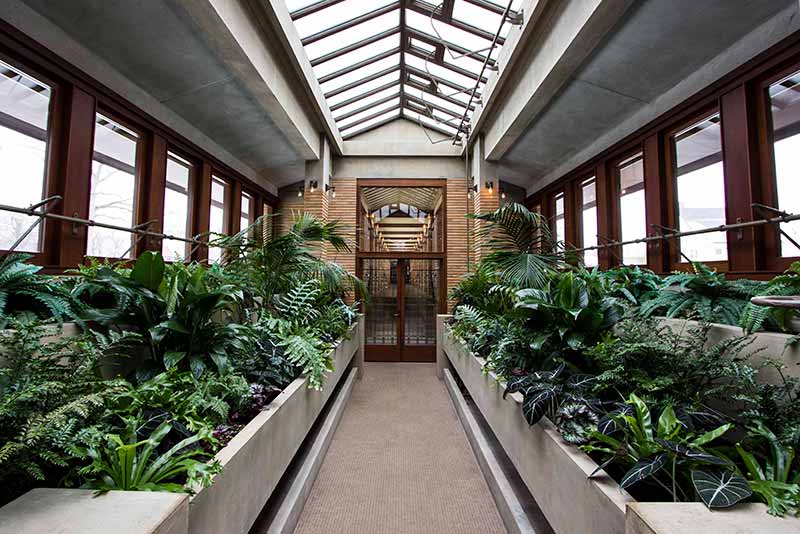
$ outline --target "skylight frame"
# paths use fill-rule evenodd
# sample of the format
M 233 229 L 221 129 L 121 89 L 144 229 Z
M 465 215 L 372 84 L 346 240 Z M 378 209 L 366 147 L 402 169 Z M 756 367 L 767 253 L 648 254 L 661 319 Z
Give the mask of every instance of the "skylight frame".
M 382 0 L 378 8 L 363 13 L 358 4 L 350 18 L 343 17 L 341 11 L 330 14 L 336 24 L 325 28 L 323 11 L 352 0 L 319 0 L 289 13 L 294 22 L 316 14 L 315 21 L 304 25 L 301 41 L 304 46 L 320 43 L 313 54 L 322 54 L 310 60 L 313 68 L 398 34 L 400 46 L 367 55 L 367 49 L 351 56 L 356 62 L 349 64 L 350 57 L 342 59 L 317 73 L 321 85 L 346 75 L 348 83 L 329 90 L 324 95 L 332 112 L 348 107 L 343 113 L 334 114 L 334 121 L 345 139 L 385 124 L 374 119 L 392 112 L 388 119 L 405 118 L 425 125 L 451 137 L 456 131 L 455 142 L 466 133 L 463 122 L 476 109 L 482 89 L 488 81 L 488 72 L 496 69 L 498 48 L 504 44 L 507 31 L 505 25 L 519 17 L 515 11 L 509 10 L 507 19 L 501 19 L 509 3 L 505 0 Z M 399 98 L 399 105 L 390 110 L 382 109 L 352 122 L 347 119 Z M 376 72 L 374 65 L 399 54 L 399 63 Z M 464 10 L 464 3 L 469 4 L 471 24 L 454 16 L 454 11 Z M 478 28 L 481 18 L 475 9 L 484 9 L 492 23 Z M 360 25 L 365 34 L 378 30 L 375 34 L 357 40 L 353 28 Z M 349 44 L 341 46 L 334 37 L 347 30 L 348 36 L 340 38 Z M 420 15 L 430 19 L 434 27 L 429 29 L 423 25 Z M 369 97 L 394 88 L 398 90 L 374 99 Z M 406 13 L 413 13 L 414 26 L 407 24 Z M 353 106 L 363 99 L 371 100 L 363 106 Z M 370 74 L 354 79 L 361 69 Z M 489 27 L 497 23 L 498 15 L 503 24 L 498 28 Z M 375 123 L 364 129 L 358 127 L 368 121 Z M 415 89 L 415 94 L 407 93 L 406 87 Z M 463 45 L 474 45 L 481 48 L 474 50 Z M 434 96 L 438 101 L 425 98 L 425 94 Z M 451 39 L 461 40 L 464 44 L 454 43 Z M 414 58 L 413 64 L 408 64 L 407 58 Z M 386 77 L 386 83 L 374 84 Z M 364 84 L 368 89 L 356 92 Z M 399 19 L 399 26 L 389 27 Z M 398 79 L 390 75 L 399 71 Z M 517 0 L 510 5 L 519 6 Z M 442 128 L 432 128 L 440 123 Z

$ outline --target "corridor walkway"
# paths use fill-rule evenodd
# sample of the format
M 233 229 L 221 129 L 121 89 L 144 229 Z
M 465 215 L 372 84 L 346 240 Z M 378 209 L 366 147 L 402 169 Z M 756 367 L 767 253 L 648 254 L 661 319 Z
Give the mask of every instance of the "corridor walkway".
M 296 529 L 296 534 L 375 534 L 379 533 L 394 534 L 492 534 L 505 532 L 499 515 L 444 386 L 436 377 L 433 364 L 367 363 L 364 378 L 357 383 Z

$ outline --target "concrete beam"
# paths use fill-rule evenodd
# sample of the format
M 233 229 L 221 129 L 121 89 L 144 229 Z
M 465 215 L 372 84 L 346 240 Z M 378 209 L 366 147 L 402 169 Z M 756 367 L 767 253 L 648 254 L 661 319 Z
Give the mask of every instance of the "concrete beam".
M 325 186 L 330 184 L 330 180 L 333 170 L 333 162 L 332 158 L 331 147 L 326 136 L 322 134 L 319 141 L 319 149 L 320 157 L 316 160 L 306 162 L 305 178 L 305 182 L 304 186 L 306 191 L 310 191 L 310 181 L 317 181 L 317 186 L 321 191 L 325 192 Z
M 530 13 L 522 27 L 512 28 L 509 39 L 501 54 L 501 69 L 486 88 L 484 101 L 489 114 L 484 117 L 481 109 L 473 121 L 476 128 L 484 133 L 486 141 L 485 153 L 488 160 L 499 160 L 521 135 L 526 128 L 554 97 L 616 24 L 620 21 L 634 0 L 566 0 L 544 4 L 542 0 L 529 0 L 526 6 Z M 497 106 L 492 106 L 492 98 L 497 99 Z
M 332 147 L 338 155 L 343 153 L 343 140 L 334 119 L 301 41 L 284 0 L 247 0 L 257 14 L 263 13 L 272 30 L 269 37 L 280 42 L 289 58 L 289 62 L 299 77 L 302 85 L 312 105 L 313 112 L 317 115 L 319 122 L 332 143 Z
M 297 80 L 287 72 L 284 50 L 254 22 L 252 13 L 242 0 L 173 0 L 192 21 L 223 63 L 249 91 L 264 110 L 266 114 L 302 158 L 311 160 L 320 158 L 317 122 L 297 88 Z

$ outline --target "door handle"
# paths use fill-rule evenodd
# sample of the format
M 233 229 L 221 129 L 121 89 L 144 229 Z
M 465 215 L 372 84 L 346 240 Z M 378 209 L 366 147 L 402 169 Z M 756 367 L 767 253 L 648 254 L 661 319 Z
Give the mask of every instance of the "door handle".
M 399 318 L 400 316 L 400 312 L 396 312 L 394 315 L 394 318 Z

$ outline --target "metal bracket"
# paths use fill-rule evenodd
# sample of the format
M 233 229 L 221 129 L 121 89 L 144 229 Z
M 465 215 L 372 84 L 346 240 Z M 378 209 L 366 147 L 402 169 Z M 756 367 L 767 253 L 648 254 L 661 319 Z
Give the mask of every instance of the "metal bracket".
M 524 24 L 524 11 L 520 10 L 519 12 L 513 15 L 508 15 L 506 19 L 510 24 L 520 26 Z
M 16 249 L 31 233 L 35 229 L 42 224 L 43 220 L 44 220 L 43 215 L 48 213 L 54 206 L 50 204 L 56 204 L 62 200 L 61 196 L 56 195 L 44 199 L 39 202 L 32 205 L 28 208 L 31 216 L 37 216 L 37 218 L 17 239 L 9 248 L 6 255 L 11 255 Z M 42 208 L 42 211 L 36 212 L 37 208 Z

